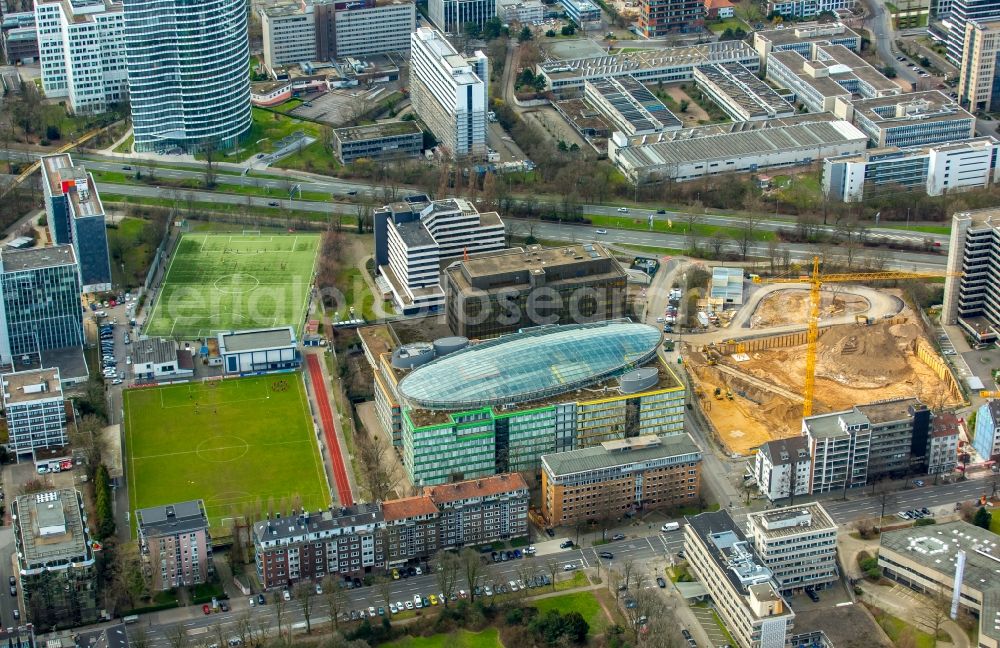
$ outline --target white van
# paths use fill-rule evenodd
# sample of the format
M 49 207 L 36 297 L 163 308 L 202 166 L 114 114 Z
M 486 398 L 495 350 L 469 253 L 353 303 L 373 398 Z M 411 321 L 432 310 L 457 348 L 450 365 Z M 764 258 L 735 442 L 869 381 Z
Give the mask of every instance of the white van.
M 680 524 L 677 522 L 666 522 L 661 528 L 661 532 L 668 532 L 675 531 L 680 529 Z

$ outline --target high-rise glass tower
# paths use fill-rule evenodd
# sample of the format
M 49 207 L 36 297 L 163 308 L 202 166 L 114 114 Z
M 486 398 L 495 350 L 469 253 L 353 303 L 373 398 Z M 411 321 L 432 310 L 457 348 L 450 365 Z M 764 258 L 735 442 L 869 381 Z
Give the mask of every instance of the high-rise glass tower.
M 210 145 L 222 149 L 234 146 L 239 138 L 249 132 L 251 120 L 246 0 L 124 0 L 125 44 L 136 151 L 168 151 L 175 148 L 191 151 Z

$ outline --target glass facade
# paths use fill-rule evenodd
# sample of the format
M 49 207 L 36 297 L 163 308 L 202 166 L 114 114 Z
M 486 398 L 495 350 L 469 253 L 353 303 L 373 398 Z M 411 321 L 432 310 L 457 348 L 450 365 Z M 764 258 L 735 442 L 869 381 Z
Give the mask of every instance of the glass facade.
M 166 151 L 175 147 L 196 151 L 208 142 L 221 149 L 232 148 L 249 130 L 252 123 L 249 81 L 249 57 L 246 3 L 242 0 L 124 0 L 125 32 L 129 85 L 136 151 Z
M 72 263 L 19 270 L 5 271 L 0 275 L 2 286 L 2 296 L 11 355 L 15 360 L 23 356 L 37 357 L 39 351 L 80 346 L 84 343 L 82 319 L 81 287 L 77 264 Z

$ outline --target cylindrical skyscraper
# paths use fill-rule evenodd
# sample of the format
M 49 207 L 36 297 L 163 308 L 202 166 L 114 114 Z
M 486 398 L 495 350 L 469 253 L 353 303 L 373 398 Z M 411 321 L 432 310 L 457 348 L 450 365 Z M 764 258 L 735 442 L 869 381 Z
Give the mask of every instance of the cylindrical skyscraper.
M 125 42 L 135 150 L 165 152 L 175 148 L 192 151 L 202 148 L 208 143 L 215 148 L 230 148 L 251 129 L 251 115 L 246 0 L 124 0 Z

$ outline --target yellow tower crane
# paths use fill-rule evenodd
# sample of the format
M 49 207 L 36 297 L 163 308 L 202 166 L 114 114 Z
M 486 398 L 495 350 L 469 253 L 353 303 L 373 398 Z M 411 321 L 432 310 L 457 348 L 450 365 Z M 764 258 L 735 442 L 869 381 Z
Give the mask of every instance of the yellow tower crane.
M 987 399 L 995 399 L 1000 398 L 1000 391 L 988 391 L 984 390 L 979 392 L 979 397 Z
M 859 273 L 841 273 L 821 274 L 819 269 L 820 261 L 818 256 L 814 256 L 812 273 L 794 278 L 753 278 L 754 283 L 810 283 L 810 296 L 807 335 L 807 351 L 803 395 L 804 399 L 803 410 L 803 417 L 812 416 L 815 382 L 815 371 L 817 360 L 817 345 L 819 325 L 820 290 L 823 283 L 859 283 L 888 280 L 933 279 L 933 278 L 961 276 L 962 273 L 944 272 L 920 272 L 890 271 Z

